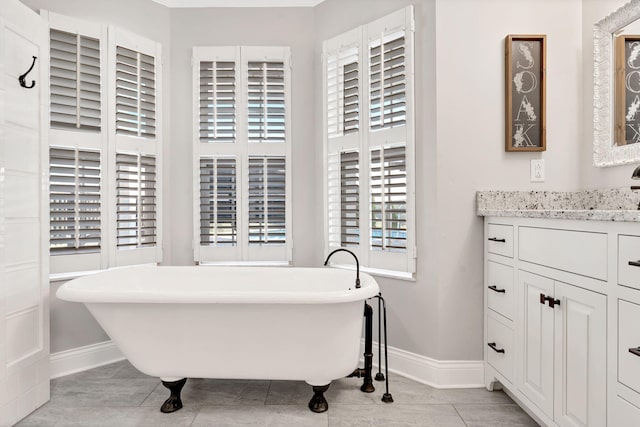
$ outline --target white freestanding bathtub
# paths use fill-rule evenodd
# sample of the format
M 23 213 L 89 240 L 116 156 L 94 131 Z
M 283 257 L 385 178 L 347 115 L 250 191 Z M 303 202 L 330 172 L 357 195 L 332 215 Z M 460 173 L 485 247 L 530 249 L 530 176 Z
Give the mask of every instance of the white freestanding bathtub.
M 312 386 L 320 399 L 331 381 L 351 374 L 358 365 L 363 319 L 364 300 L 379 294 L 379 286 L 368 274 L 361 274 L 361 288 L 355 288 L 355 271 L 325 268 L 229 267 L 173 267 L 139 266 L 111 270 L 75 279 L 62 286 L 57 292 L 59 299 L 84 303 L 95 318 L 131 363 L 142 372 L 161 379 L 173 395 L 162 407 L 162 412 L 171 412 L 182 407 L 179 394 L 185 378 L 260 379 L 303 380 Z

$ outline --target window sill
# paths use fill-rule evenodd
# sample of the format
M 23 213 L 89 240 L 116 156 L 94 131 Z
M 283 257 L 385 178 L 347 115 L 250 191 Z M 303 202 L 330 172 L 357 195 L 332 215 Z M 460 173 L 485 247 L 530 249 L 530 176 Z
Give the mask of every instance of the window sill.
M 287 261 L 201 261 L 196 265 L 205 266 L 211 266 L 234 267 L 291 267 L 291 264 Z
M 73 279 L 106 271 L 107 270 L 91 270 L 89 271 L 72 272 L 58 273 L 54 273 L 49 275 L 49 282 L 52 283 L 72 280 Z
M 360 271 L 367 273 L 373 276 L 389 278 L 401 280 L 411 282 L 416 282 L 416 279 L 412 273 L 390 270 L 377 269 L 368 267 L 360 266 Z M 355 265 L 345 264 L 330 264 L 331 267 L 350 270 L 356 271 Z

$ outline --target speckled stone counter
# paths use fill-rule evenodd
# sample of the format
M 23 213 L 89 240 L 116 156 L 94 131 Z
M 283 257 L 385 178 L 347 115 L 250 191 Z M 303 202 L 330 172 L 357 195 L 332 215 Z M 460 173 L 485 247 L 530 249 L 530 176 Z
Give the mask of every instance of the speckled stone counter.
M 573 192 L 541 191 L 477 191 L 477 215 L 482 216 L 497 216 L 543 218 L 607 221 L 635 221 L 640 222 L 640 211 L 637 206 L 640 201 L 640 192 L 633 192 L 628 187 L 604 190 L 589 190 Z

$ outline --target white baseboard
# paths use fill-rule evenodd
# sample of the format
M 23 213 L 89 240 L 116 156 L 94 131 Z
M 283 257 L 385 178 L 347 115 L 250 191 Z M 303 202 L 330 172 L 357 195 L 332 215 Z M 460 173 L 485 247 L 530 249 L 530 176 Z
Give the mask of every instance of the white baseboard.
M 441 361 L 389 346 L 388 351 L 390 372 L 436 388 L 477 388 L 484 387 L 484 365 L 482 361 Z M 122 354 L 112 341 L 99 343 L 51 354 L 50 359 L 50 371 L 52 379 L 98 367 L 125 359 Z M 374 362 L 377 362 L 378 345 L 375 341 L 373 344 Z M 384 359 L 384 350 L 381 355 Z
M 106 342 L 97 343 L 56 353 L 50 354 L 50 376 L 52 379 L 83 371 L 118 361 L 123 360 L 124 356 L 112 341 L 104 341 Z
M 484 387 L 484 361 L 441 361 L 389 346 L 388 348 L 389 372 L 394 373 L 435 388 L 479 388 Z M 377 368 L 378 343 L 373 343 L 374 364 Z M 384 360 L 384 347 L 381 355 Z

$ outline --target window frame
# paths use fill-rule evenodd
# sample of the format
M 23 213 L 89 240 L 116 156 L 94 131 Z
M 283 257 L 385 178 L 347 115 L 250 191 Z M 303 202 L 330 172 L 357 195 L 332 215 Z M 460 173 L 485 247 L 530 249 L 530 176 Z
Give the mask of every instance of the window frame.
M 291 57 L 290 48 L 285 46 L 222 46 L 218 47 L 194 47 L 192 51 L 192 102 L 193 184 L 193 233 L 192 240 L 194 261 L 198 264 L 237 265 L 290 265 L 292 261 L 293 230 L 292 226 L 291 127 Z M 235 157 L 236 165 L 236 213 L 237 243 L 233 245 L 201 245 L 200 226 L 200 158 Z M 285 243 L 276 245 L 264 244 L 249 244 L 249 216 L 248 212 L 249 200 L 249 157 L 285 157 Z M 285 133 L 284 142 L 249 142 L 248 101 L 248 62 L 264 62 L 275 61 L 283 63 L 284 77 Z M 236 63 L 235 72 L 236 76 L 235 117 L 236 134 L 234 142 L 200 142 L 200 62 L 232 61 Z
M 335 237 L 336 228 L 335 161 L 330 157 L 355 150 L 359 151 L 359 166 L 360 212 L 359 219 L 360 231 L 359 246 L 345 246 L 358 256 L 362 270 L 378 275 L 411 280 L 415 280 L 416 264 L 415 189 L 415 131 L 414 108 L 414 15 L 413 6 L 408 6 L 381 18 L 327 40 L 323 42 L 322 70 L 323 82 L 323 168 L 324 220 L 324 251 L 326 256 L 333 250 L 343 246 L 334 244 L 341 241 L 341 236 Z M 387 149 L 404 144 L 405 150 L 406 174 L 406 225 L 407 229 L 406 252 L 375 250 L 371 248 L 371 152 L 377 149 Z M 371 98 L 369 76 L 370 67 L 369 48 L 371 42 L 399 31 L 404 31 L 405 43 L 405 76 L 406 120 L 405 125 L 372 130 L 370 124 Z M 358 46 L 359 119 L 358 132 L 334 136 L 329 134 L 328 103 L 329 76 L 328 65 L 330 55 L 339 56 L 340 51 Z M 338 252 L 331 266 L 352 269 L 353 260 Z

